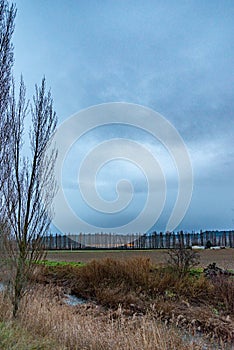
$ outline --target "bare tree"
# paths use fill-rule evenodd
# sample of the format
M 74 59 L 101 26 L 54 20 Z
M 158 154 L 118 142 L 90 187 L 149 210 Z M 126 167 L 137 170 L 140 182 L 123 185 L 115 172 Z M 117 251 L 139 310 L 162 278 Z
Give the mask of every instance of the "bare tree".
M 24 132 L 25 120 L 28 110 L 28 103 L 25 97 L 25 87 L 22 79 L 21 79 L 18 102 L 16 102 L 14 89 L 13 85 L 8 114 L 8 119 L 12 128 L 10 138 L 10 147 L 8 150 L 7 177 L 4 182 L 3 189 L 3 197 L 5 209 L 5 217 L 10 227 L 10 231 L 6 243 L 6 247 L 11 263 L 11 278 L 13 309 L 13 315 L 16 316 L 21 298 L 25 292 L 32 272 L 35 268 L 35 263 L 43 257 L 43 238 L 49 227 L 51 220 L 51 209 L 52 201 L 56 191 L 56 185 L 53 171 L 57 153 L 54 148 L 49 154 L 47 150 L 56 127 L 57 119 L 56 115 L 53 109 L 53 101 L 50 92 L 46 92 L 46 88 L 45 79 L 43 79 L 40 87 L 36 86 L 36 92 L 30 107 L 31 125 L 29 136 L 31 155 L 23 155 L 29 151 L 27 146 L 23 147 L 25 138 Z
M 8 230 L 8 226 L 4 218 L 4 213 L 3 209 L 1 192 L 2 186 L 7 175 L 6 173 L 5 164 L 7 164 L 7 151 L 9 144 L 10 126 L 7 119 L 7 112 L 9 105 L 9 95 L 12 77 L 13 55 L 13 46 L 11 40 L 14 29 L 14 21 L 16 13 L 15 5 L 9 5 L 7 0 L 0 0 L 0 264 L 1 272 L 5 271 L 4 270 L 6 258 L 5 260 L 4 242 L 5 234 Z
M 8 1 L 4 0 L 0 0 L 0 189 L 5 177 L 5 169 L 4 165 L 7 161 L 6 156 L 8 144 L 9 139 L 8 138 L 10 130 L 9 128 L 10 126 L 7 119 L 7 111 L 9 104 L 9 95 L 11 84 L 12 75 L 13 57 L 13 46 L 11 40 L 14 29 L 14 22 L 16 14 L 16 9 L 14 5 L 9 6 Z M 1 197 L 0 199 L 0 208 L 1 206 Z
M 191 268 L 199 264 L 200 255 L 196 252 L 189 248 L 187 248 L 181 243 L 180 243 L 173 249 L 169 249 L 167 253 L 168 257 L 167 261 L 170 266 L 174 268 L 177 273 L 182 276 L 183 276 L 188 273 Z
M 35 267 L 35 263 L 43 257 L 43 237 L 49 226 L 51 218 L 51 206 L 56 187 L 53 171 L 56 158 L 56 151 L 52 148 L 50 154 L 46 152 L 51 142 L 51 138 L 55 130 L 57 121 L 56 115 L 53 109 L 53 102 L 50 92 L 46 92 L 45 78 L 43 79 L 40 87 L 36 86 L 36 91 L 31 106 L 26 100 L 26 92 L 22 78 L 20 84 L 18 102 L 16 101 L 14 83 L 12 76 L 13 56 L 13 46 L 11 41 L 14 30 L 14 22 L 16 14 L 16 5 L 9 5 L 8 0 L 0 0 L 0 249 L 1 257 L 4 253 L 3 260 L 7 261 L 10 279 L 11 293 L 13 305 L 13 316 L 17 314 L 20 301 L 27 288 L 30 276 Z M 31 128 L 29 134 L 29 147 L 25 140 L 25 120 L 29 113 L 31 117 Z

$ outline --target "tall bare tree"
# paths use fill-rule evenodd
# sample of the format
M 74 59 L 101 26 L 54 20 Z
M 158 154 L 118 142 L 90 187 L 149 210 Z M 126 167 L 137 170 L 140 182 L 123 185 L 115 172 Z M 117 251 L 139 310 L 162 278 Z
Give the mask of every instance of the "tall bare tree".
M 5 253 L 3 241 L 4 236 L 4 232 L 8 232 L 8 226 L 4 218 L 4 207 L 1 194 L 2 186 L 7 175 L 6 173 L 5 164 L 7 164 L 7 157 L 9 144 L 10 126 L 7 119 L 7 112 L 9 105 L 9 96 L 12 78 L 13 54 L 13 45 L 11 41 L 14 28 L 14 22 L 16 13 L 16 9 L 14 5 L 9 5 L 8 0 L 0 0 L 0 264 L 1 272 L 3 272 L 5 265 Z
M 12 94 L 10 98 L 10 108 L 8 112 L 8 119 L 12 128 L 10 138 L 10 147 L 8 150 L 8 162 L 6 166 L 8 177 L 4 180 L 3 191 L 3 197 L 5 209 L 5 218 L 10 227 L 9 233 L 6 242 L 6 250 L 9 255 L 11 263 L 11 278 L 13 309 L 13 315 L 15 316 L 18 310 L 20 301 L 27 287 L 30 275 L 35 268 L 35 263 L 43 257 L 43 238 L 49 227 L 51 220 L 51 209 L 52 201 L 56 191 L 55 177 L 53 172 L 57 154 L 56 150 L 52 148 L 50 153 L 47 151 L 56 127 L 57 119 L 56 115 L 53 109 L 53 102 L 50 91 L 46 93 L 46 88 L 45 79 L 43 79 L 40 87 L 36 86 L 36 90 L 33 102 L 29 108 L 25 96 L 25 86 L 21 78 L 18 102 L 16 102 L 14 88 L 12 90 Z M 29 134 L 29 139 L 31 155 L 23 155 L 29 151 L 27 146 L 24 147 L 25 133 L 24 135 L 25 118 L 29 113 L 31 116 L 31 126 Z
M 57 154 L 55 149 L 51 148 L 50 154 L 47 151 L 56 127 L 57 118 L 53 108 L 53 101 L 50 91 L 46 92 L 46 84 L 44 78 L 40 86 L 36 86 L 35 94 L 31 106 L 26 99 L 26 89 L 21 77 L 18 100 L 16 100 L 14 82 L 12 77 L 13 55 L 13 46 L 11 41 L 14 28 L 14 22 L 16 14 L 16 5 L 9 5 L 8 0 L 0 0 L 0 244 L 0 254 L 4 253 L 8 266 L 13 306 L 13 315 L 16 316 L 21 298 L 25 292 L 28 284 L 30 275 L 35 267 L 35 263 L 43 257 L 43 238 L 49 227 L 51 219 L 51 205 L 56 189 L 55 179 L 53 172 Z M 25 140 L 25 122 L 29 114 L 31 118 L 31 127 L 29 133 L 28 144 Z
M 14 5 L 9 6 L 8 1 L 4 0 L 0 0 L 0 189 L 5 177 L 4 174 L 4 165 L 6 161 L 6 152 L 8 145 L 8 138 L 10 130 L 9 128 L 10 126 L 7 120 L 7 111 L 9 104 L 9 95 L 11 84 L 12 77 L 13 55 L 13 45 L 11 41 L 14 28 L 14 22 L 16 14 L 16 9 Z M 0 203 L 1 205 L 1 198 Z

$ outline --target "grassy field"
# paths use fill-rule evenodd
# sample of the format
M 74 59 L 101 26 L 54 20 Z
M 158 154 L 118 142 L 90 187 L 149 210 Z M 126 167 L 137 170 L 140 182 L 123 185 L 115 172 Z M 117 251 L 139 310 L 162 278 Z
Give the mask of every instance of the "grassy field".
M 48 252 L 47 257 L 48 260 L 56 261 L 73 262 L 80 262 L 85 263 L 89 262 L 94 259 L 99 260 L 105 258 L 119 259 L 123 260 L 134 257 L 145 257 L 149 258 L 153 263 L 157 265 L 166 263 L 167 257 L 166 250 L 143 250 L 139 251 L 129 250 L 109 250 L 91 251 L 82 250 L 78 251 L 52 251 Z M 199 250 L 200 258 L 200 267 L 205 267 L 214 262 L 220 267 L 224 269 L 229 269 L 234 270 L 234 249 L 230 249 L 214 250 Z

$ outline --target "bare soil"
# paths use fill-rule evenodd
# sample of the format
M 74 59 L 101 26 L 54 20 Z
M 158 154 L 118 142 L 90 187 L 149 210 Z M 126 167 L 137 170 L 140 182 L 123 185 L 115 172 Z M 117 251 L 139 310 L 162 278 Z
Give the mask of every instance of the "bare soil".
M 158 250 L 143 250 L 139 251 L 135 250 L 123 250 L 90 251 L 85 250 L 75 251 L 52 251 L 48 252 L 47 257 L 48 260 L 56 261 L 77 262 L 83 262 L 85 263 L 95 259 L 96 260 L 105 258 L 120 259 L 126 259 L 134 257 L 146 257 L 150 258 L 153 263 L 158 264 L 164 264 L 167 260 L 167 250 L 160 249 Z M 224 269 L 229 269 L 234 270 L 234 248 L 225 248 L 227 249 L 213 250 L 199 250 L 200 258 L 200 267 L 205 267 L 212 263 L 216 262 L 216 265 Z

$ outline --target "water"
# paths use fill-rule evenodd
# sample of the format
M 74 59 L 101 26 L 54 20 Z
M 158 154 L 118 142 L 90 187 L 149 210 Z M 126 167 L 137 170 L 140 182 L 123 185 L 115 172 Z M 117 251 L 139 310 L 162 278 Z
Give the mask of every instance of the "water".
M 64 294 L 65 298 L 64 301 L 67 305 L 74 306 L 82 304 L 85 304 L 87 301 L 85 299 L 79 298 L 74 295 Z M 6 290 L 6 285 L 4 283 L 0 282 L 0 292 L 4 292 L 2 291 Z
M 65 295 L 65 299 L 64 300 L 67 305 L 74 306 L 82 304 L 85 304 L 87 301 L 85 299 L 79 298 L 74 295 L 64 294 Z
M 6 285 L 4 283 L 0 282 L 0 292 L 2 292 L 6 289 Z

